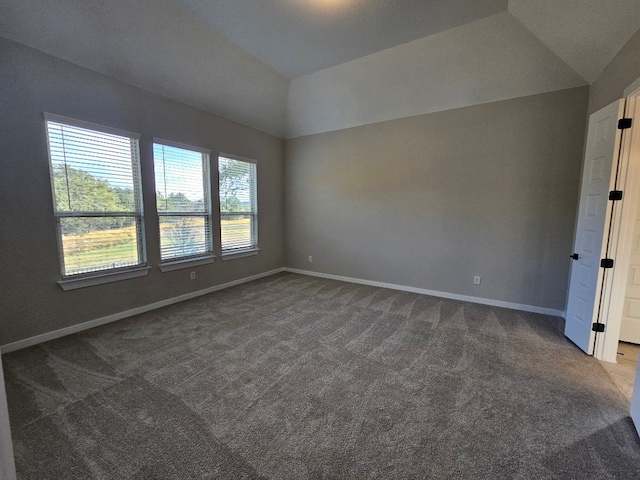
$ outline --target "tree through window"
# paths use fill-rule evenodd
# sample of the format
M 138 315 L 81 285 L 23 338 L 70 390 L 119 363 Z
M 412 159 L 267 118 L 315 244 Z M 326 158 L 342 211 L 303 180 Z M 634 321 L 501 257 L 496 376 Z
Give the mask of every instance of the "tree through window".
M 233 157 L 221 156 L 219 160 L 219 183 L 222 253 L 229 253 L 250 249 L 256 249 L 258 245 L 257 228 L 256 164 L 251 161 L 242 160 Z
M 67 277 L 87 273 L 119 269 L 145 264 L 140 177 L 138 135 L 118 130 L 69 119 L 50 114 L 45 114 L 54 202 L 54 209 L 59 245 L 62 276 Z
M 154 156 L 157 208 L 159 217 L 161 252 L 161 261 L 171 261 L 202 256 L 212 255 L 212 248 L 209 167 L 209 151 L 156 140 L 154 144 Z

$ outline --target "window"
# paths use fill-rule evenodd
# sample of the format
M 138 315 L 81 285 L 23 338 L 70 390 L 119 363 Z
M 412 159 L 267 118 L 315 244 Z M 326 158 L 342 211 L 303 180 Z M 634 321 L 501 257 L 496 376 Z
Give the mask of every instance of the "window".
M 145 261 L 143 234 L 143 215 L 141 197 L 138 135 L 118 130 L 69 119 L 45 113 L 55 214 L 59 244 L 61 270 L 64 278 L 92 272 L 103 272 L 143 265 Z
M 159 214 L 161 261 L 167 262 L 198 258 L 212 255 L 211 215 L 209 159 L 209 151 L 154 139 L 154 155 L 157 209 Z
M 243 250 L 257 249 L 257 211 L 256 188 L 256 166 L 254 162 L 226 156 L 220 156 L 219 161 L 219 183 L 221 226 L 221 239 L 223 255 L 241 252 Z

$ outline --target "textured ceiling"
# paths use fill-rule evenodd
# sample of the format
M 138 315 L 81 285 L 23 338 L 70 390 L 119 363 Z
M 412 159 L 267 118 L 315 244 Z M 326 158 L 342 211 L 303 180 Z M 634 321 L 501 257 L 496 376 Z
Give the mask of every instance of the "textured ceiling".
M 552 50 L 588 82 L 592 83 L 634 33 L 640 28 L 640 0 L 509 0 L 509 11 L 526 26 Z
M 313 72 L 486 17 L 506 10 L 508 0 L 215 0 L 175 0 L 193 13 L 201 20 L 283 75 L 293 78 Z
M 508 10 L 556 54 L 587 81 L 592 82 L 640 26 L 640 0 L 354 0 L 174 0 L 205 23 L 283 75 L 294 78 L 475 21 Z
M 177 5 L 174 0 L 27 0 L 0 0 L 0 35 L 65 60 L 147 90 L 211 112 L 223 117 L 278 136 L 282 134 L 288 86 L 288 80 Z
M 292 97 L 299 107 L 311 102 L 320 113 L 332 91 L 353 91 L 348 100 L 360 99 L 350 112 L 361 112 L 365 122 L 452 107 L 442 99 L 456 99 L 456 106 L 562 88 L 573 71 L 590 84 L 640 27 L 640 0 L 55 0 L 0 0 L 0 36 L 156 93 L 163 95 L 280 137 L 287 129 L 286 110 L 292 111 Z M 490 65 L 510 58 L 510 46 L 520 38 L 527 43 L 518 47 L 520 66 L 509 68 L 530 72 L 527 78 L 510 83 L 507 73 L 492 72 Z M 480 63 L 488 66 L 483 78 L 451 75 L 456 69 L 464 72 Z M 470 57 L 469 52 L 482 40 L 490 38 L 497 40 Z M 540 58 L 546 58 L 547 68 L 526 69 Z M 422 38 L 425 50 L 413 49 Z M 491 19 L 504 19 L 493 28 Z M 484 93 L 475 90 L 485 82 Z M 361 120 L 351 119 L 346 123 L 355 124 Z M 345 110 L 343 102 L 335 108 Z
M 292 80 L 289 89 L 286 133 L 289 138 L 342 129 L 440 111 L 583 86 L 588 83 L 583 79 L 508 12 L 499 14 L 360 58 Z

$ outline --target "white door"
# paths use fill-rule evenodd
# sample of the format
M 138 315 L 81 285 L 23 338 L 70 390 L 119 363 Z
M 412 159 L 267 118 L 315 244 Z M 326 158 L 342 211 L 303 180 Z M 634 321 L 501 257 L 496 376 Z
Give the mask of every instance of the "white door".
M 593 354 L 595 333 L 591 325 L 597 321 L 601 286 L 605 270 L 600 267 L 600 261 L 606 255 L 608 233 L 612 202 L 608 200 L 609 191 L 614 189 L 616 170 L 620 145 L 620 132 L 617 128 L 618 119 L 622 118 L 624 110 L 624 100 L 619 100 L 590 116 L 582 179 L 579 209 L 567 306 L 565 329 L 565 335 L 586 353 Z
M 629 265 L 629 271 L 623 309 L 623 314 L 620 333 L 620 340 L 622 341 L 640 344 L 640 218 L 635 218 L 633 230 L 633 236 L 632 247 Z M 636 208 L 636 217 L 640 216 L 640 209 Z

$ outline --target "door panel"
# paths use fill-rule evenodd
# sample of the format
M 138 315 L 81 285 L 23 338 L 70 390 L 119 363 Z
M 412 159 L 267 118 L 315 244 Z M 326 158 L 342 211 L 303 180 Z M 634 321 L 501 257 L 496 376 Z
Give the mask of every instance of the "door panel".
M 588 354 L 593 354 L 594 336 L 592 325 L 597 319 L 597 308 L 604 270 L 600 268 L 600 261 L 606 252 L 606 244 L 603 240 L 608 233 L 610 212 L 612 207 L 607 195 L 615 186 L 615 169 L 617 165 L 620 142 L 620 132 L 617 128 L 617 120 L 623 116 L 624 100 L 619 100 L 590 116 L 585 155 L 574 251 L 579 256 L 572 264 L 566 316 L 565 335 Z

